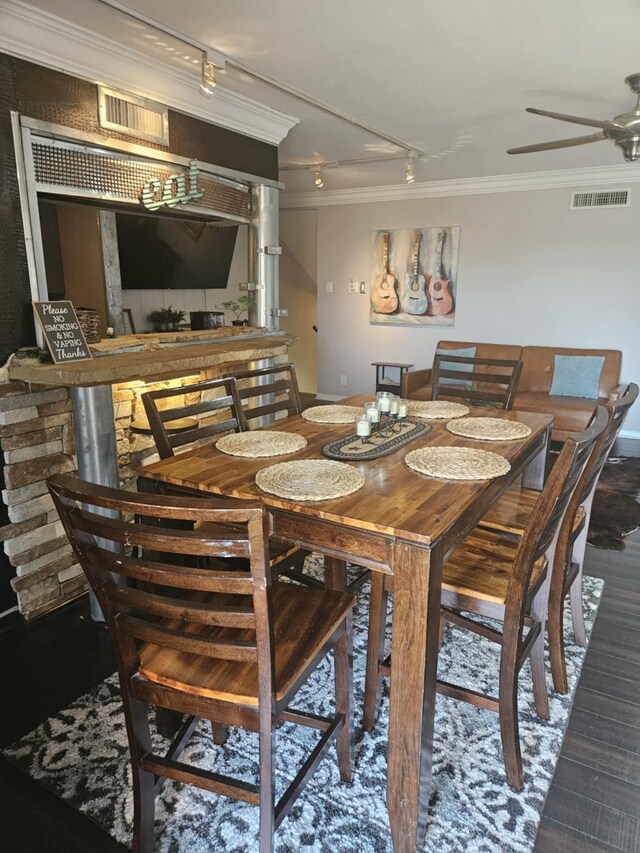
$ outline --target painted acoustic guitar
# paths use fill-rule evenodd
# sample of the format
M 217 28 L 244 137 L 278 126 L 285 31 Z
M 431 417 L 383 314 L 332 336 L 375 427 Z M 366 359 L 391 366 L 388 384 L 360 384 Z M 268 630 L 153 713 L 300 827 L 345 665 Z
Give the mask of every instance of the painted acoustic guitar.
M 444 316 L 450 314 L 454 308 L 454 302 L 451 290 L 451 280 L 443 278 L 443 254 L 447 233 L 444 229 L 438 232 L 436 254 L 437 260 L 435 276 L 428 276 L 427 292 L 428 304 L 427 314 L 431 316 Z
M 371 289 L 370 298 L 371 309 L 376 313 L 387 314 L 394 313 L 398 307 L 398 297 L 396 289 L 396 280 L 395 276 L 389 269 L 389 235 L 387 231 L 382 234 L 383 244 L 383 273 L 379 280 L 375 281 Z
M 428 305 L 425 276 L 419 273 L 419 257 L 422 234 L 419 230 L 415 232 L 412 263 L 412 274 L 408 276 L 406 286 L 401 296 L 401 306 L 403 311 L 408 314 L 418 315 L 422 315 L 426 313 Z

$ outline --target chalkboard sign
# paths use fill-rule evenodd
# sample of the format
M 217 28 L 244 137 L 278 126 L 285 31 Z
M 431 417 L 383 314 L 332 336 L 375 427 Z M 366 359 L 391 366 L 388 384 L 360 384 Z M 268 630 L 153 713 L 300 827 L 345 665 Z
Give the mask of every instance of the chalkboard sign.
M 54 362 L 59 363 L 91 359 L 92 355 L 78 320 L 74 307 L 70 301 L 41 301 L 33 303 L 34 310 L 43 332 L 48 347 Z

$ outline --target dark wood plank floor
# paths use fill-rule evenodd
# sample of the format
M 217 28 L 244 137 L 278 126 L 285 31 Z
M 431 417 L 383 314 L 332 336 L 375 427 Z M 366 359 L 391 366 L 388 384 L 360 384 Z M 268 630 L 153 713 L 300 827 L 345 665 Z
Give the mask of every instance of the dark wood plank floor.
M 640 531 L 627 537 L 624 552 L 587 550 L 586 572 L 605 579 L 605 590 L 581 676 L 563 748 L 536 841 L 535 853 L 640 853 Z M 107 633 L 81 620 L 88 608 L 83 599 L 29 625 L 9 625 L 0 635 L 0 747 L 17 739 L 111 674 L 116 669 Z M 123 853 L 124 849 L 89 820 L 0 759 L 0 853 Z M 640 442 L 620 442 L 616 452 L 640 456 Z
M 589 853 L 615 851 L 640 852 L 640 530 L 625 538 L 626 548 L 620 552 L 587 548 L 586 573 L 605 579 L 605 586 L 575 698 L 561 755 L 547 800 L 535 847 L 536 853 Z M 640 441 L 621 440 L 614 450 L 621 454 L 640 456 Z

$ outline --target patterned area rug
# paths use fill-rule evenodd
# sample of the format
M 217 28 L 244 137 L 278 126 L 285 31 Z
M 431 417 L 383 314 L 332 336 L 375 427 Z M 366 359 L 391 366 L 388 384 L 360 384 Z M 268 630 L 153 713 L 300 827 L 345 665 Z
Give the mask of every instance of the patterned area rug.
M 567 640 L 569 695 L 550 694 L 551 721 L 541 721 L 535 716 L 528 664 L 522 670 L 519 689 L 521 736 L 525 776 L 525 789 L 517 795 L 505 783 L 497 715 L 441 696 L 437 701 L 432 789 L 425 851 L 432 853 L 527 853 L 531 850 L 561 744 L 585 651 Z M 95 821 L 120 842 L 131 846 L 132 804 L 127 744 L 115 675 L 4 751 L 5 758 Z M 391 846 L 385 799 L 388 704 L 389 690 L 386 681 L 381 714 L 371 735 L 361 731 L 368 597 L 367 587 L 359 595 L 355 618 L 355 648 L 354 661 L 356 746 L 354 784 L 342 785 L 332 749 L 276 834 L 277 853 L 389 853 Z M 258 809 L 168 781 L 156 805 L 156 852 L 161 853 L 246 853 L 257 849 Z M 458 681 L 497 693 L 497 653 L 488 641 L 448 625 L 440 656 L 440 673 L 450 681 Z M 221 759 L 227 769 L 249 780 L 257 769 L 257 736 L 234 729 L 224 747 L 213 745 L 208 724 L 200 723 L 183 758 L 210 769 Z M 305 755 L 315 733 L 286 724 L 277 730 L 277 751 L 282 759 L 276 773 L 281 794 Z M 331 663 L 327 660 L 300 695 L 297 705 L 325 713 L 332 707 L 325 685 L 331 685 Z M 592 626 L 602 589 L 602 581 L 586 578 L 585 603 L 587 628 Z M 319 557 L 308 558 L 320 567 Z

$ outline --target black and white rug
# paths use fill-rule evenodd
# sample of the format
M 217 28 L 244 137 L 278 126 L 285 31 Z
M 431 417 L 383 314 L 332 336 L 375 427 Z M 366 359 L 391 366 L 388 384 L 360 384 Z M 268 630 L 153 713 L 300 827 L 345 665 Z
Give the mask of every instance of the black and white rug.
M 525 789 L 517 794 L 506 785 L 497 715 L 442 696 L 437 699 L 432 789 L 425 851 L 432 853 L 528 853 L 532 850 L 539 820 L 558 756 L 585 651 L 567 639 L 567 663 L 570 691 L 566 697 L 550 692 L 551 721 L 538 721 L 533 703 L 528 663 L 521 672 L 519 693 L 521 738 L 525 775 Z M 120 842 L 131 846 L 132 802 L 127 742 L 115 675 L 66 709 L 8 748 L 2 753 L 9 761 L 95 821 Z M 391 846 L 385 798 L 388 704 L 388 682 L 385 687 L 382 711 L 372 734 L 361 732 L 368 598 L 367 587 L 359 594 L 355 617 L 354 669 L 356 742 L 354 782 L 351 786 L 340 783 L 335 750 L 331 750 L 276 834 L 277 853 L 387 853 Z M 248 853 L 257 849 L 258 809 L 168 780 L 156 805 L 156 852 L 161 853 Z M 497 648 L 480 638 L 449 625 L 441 651 L 439 671 L 447 679 L 497 693 L 498 663 Z M 183 759 L 207 768 L 217 764 L 248 779 L 257 771 L 257 736 L 234 729 L 224 747 L 213 745 L 209 725 L 202 722 L 194 734 Z M 280 794 L 305 756 L 314 733 L 285 723 L 277 732 L 276 748 L 280 758 L 277 775 Z M 331 663 L 327 660 L 300 694 L 296 707 L 308 707 L 323 713 L 331 708 Z M 587 629 L 592 626 L 602 589 L 602 581 L 586 578 L 585 603 Z

